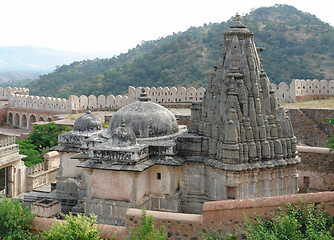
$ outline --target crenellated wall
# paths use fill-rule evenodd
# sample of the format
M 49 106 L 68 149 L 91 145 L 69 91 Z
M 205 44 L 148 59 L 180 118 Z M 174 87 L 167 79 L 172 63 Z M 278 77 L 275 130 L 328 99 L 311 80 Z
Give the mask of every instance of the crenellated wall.
M 320 80 L 320 81 L 316 79 L 312 80 L 308 79 L 307 80 L 299 79 L 293 79 L 289 85 L 283 82 L 277 85 L 271 83 L 272 88 L 276 91 L 277 97 L 279 102 L 286 102 L 299 101 L 305 98 L 314 97 L 325 97 L 334 96 L 334 80 L 326 81 L 328 80 Z
M 4 88 L 0 87 L 0 100 L 8 100 L 9 96 L 12 94 L 29 95 L 29 89 L 27 88 L 19 88 L 13 87 L 15 88 L 8 87 Z
M 9 88 L 5 88 L 8 90 L 3 90 L 3 95 L 7 97 L 9 102 L 8 105 L 9 107 L 29 109 L 33 109 L 41 111 L 46 111 L 56 113 L 69 113 L 86 110 L 88 106 L 92 110 L 104 110 L 108 109 L 112 110 L 116 110 L 133 102 L 139 97 L 142 87 L 135 88 L 130 86 L 127 94 L 122 96 L 120 95 L 115 96 L 111 95 L 107 96 L 103 95 L 96 96 L 92 95 L 88 96 L 82 95 L 80 97 L 72 95 L 67 99 L 54 98 L 50 97 L 30 96 L 27 94 L 23 94 L 23 90 L 12 90 Z M 146 87 L 145 89 L 153 102 L 160 103 L 188 102 L 201 101 L 205 92 L 204 88 L 195 89 L 194 87 L 185 88 L 183 87 L 172 87 L 170 88 L 166 87 L 150 88 Z
M 193 87 L 186 88 L 182 87 L 177 87 L 179 88 L 173 87 L 170 88 L 166 87 L 162 88 L 162 87 L 155 88 L 155 87 L 150 88 L 145 86 L 145 90 L 151 99 L 151 101 L 158 103 L 165 103 L 188 102 L 197 102 L 202 101 L 206 89 L 202 87 L 201 86 L 198 90 Z M 136 101 L 136 100 L 139 96 L 141 92 L 142 87 L 139 87 L 135 88 L 131 86 L 130 85 L 128 92 L 129 99 L 129 103 Z
M 32 109 L 57 113 L 71 113 L 74 111 L 82 111 L 87 109 L 87 105 L 92 110 L 106 110 L 104 109 L 116 110 L 126 105 L 135 101 L 140 95 L 142 87 L 137 87 L 129 86 L 127 94 L 114 96 L 115 95 L 102 95 L 96 96 L 92 95 L 88 96 L 82 95 L 80 97 L 73 95 L 66 99 L 38 96 L 30 96 L 27 88 L 15 88 L 8 87 L 4 88 L 0 87 L 0 99 L 9 101 L 8 107 Z M 277 85 L 271 83 L 272 88 L 276 91 L 277 98 L 279 102 L 286 102 L 299 101 L 306 97 L 323 97 L 334 96 L 334 80 L 327 81 L 325 80 L 309 80 L 293 79 L 290 85 L 283 82 Z M 193 87 L 186 88 L 184 87 L 161 87 L 155 88 L 144 87 L 152 102 L 161 103 L 198 102 L 202 101 L 206 89 L 202 87 L 197 89 Z

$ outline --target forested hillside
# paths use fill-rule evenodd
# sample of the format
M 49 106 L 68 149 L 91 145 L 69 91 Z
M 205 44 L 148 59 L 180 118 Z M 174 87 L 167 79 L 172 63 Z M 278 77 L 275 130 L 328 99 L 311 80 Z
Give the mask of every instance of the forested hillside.
M 71 94 L 79 95 L 84 94 L 121 94 L 126 92 L 129 85 L 136 86 L 168 86 L 181 85 L 185 86 L 206 87 L 212 67 L 217 64 L 224 31 L 229 27 L 230 22 L 204 24 L 202 27 L 192 27 L 185 31 L 157 40 L 141 43 L 127 53 L 110 59 L 99 59 L 83 61 L 61 66 L 49 74 L 41 76 L 39 80 L 28 84 L 31 94 L 48 96 L 67 97 Z M 278 83 L 282 81 L 289 83 L 292 78 L 303 78 L 334 79 L 334 69 L 332 65 L 334 57 L 334 28 L 318 19 L 313 15 L 300 11 L 293 7 L 285 5 L 277 5 L 273 7 L 265 7 L 257 9 L 244 16 L 242 21 L 249 29 L 255 33 L 255 42 L 258 47 L 264 47 L 265 51 L 261 55 L 264 67 L 272 82 Z

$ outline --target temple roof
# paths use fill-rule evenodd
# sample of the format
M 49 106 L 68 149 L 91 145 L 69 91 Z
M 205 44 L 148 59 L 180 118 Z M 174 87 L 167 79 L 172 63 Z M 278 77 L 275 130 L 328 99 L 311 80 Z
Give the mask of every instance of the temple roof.
M 263 68 L 254 41 L 253 34 L 241 21 L 241 17 L 237 15 L 229 30 L 223 33 L 224 39 L 218 64 L 212 73 L 207 90 L 199 109 L 198 119 L 194 118 L 190 127 L 192 132 L 201 135 L 209 137 L 209 148 L 208 150 L 210 158 L 220 160 L 226 163 L 238 163 L 255 162 L 260 160 L 281 159 L 294 157 L 296 153 L 296 140 L 293 134 L 290 121 L 284 110 L 277 105 L 275 91 L 271 89 L 270 82 Z

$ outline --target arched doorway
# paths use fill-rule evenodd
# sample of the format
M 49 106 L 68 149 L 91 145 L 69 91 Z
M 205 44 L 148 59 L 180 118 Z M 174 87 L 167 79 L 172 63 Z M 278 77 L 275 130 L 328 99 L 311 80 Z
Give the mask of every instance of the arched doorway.
M 12 125 L 19 127 L 20 125 L 20 118 L 18 113 L 16 113 L 14 117 L 14 124 Z
M 21 123 L 21 127 L 23 128 L 27 128 L 27 118 L 25 114 L 22 115 Z
M 29 128 L 32 123 L 36 122 L 36 119 L 35 115 L 30 115 L 29 122 Z
M 53 122 L 52 121 L 51 117 L 48 117 L 47 121 L 49 122 Z
M 13 125 L 13 115 L 10 111 L 8 114 L 7 124 L 9 125 Z
M 44 123 L 44 119 L 45 118 L 41 117 L 40 116 L 39 121 L 43 121 Z

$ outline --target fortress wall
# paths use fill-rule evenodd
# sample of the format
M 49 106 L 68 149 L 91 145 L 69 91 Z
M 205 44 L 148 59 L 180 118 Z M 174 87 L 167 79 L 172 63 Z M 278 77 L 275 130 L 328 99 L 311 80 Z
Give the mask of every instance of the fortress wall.
M 196 89 L 193 87 L 186 88 L 182 87 L 170 87 L 172 88 L 166 87 L 162 88 L 162 87 L 155 88 L 155 87 L 150 88 L 145 86 L 145 90 L 153 102 L 158 103 L 165 103 L 188 102 L 196 102 L 201 101 L 203 97 L 205 92 L 205 88 Z M 141 87 L 133 88 L 135 87 L 130 86 L 128 92 L 128 103 L 134 102 L 140 96 L 141 92 Z
M 168 239 L 202 239 L 201 233 L 205 230 L 222 234 L 240 232 L 239 227 L 243 227 L 244 213 L 249 217 L 253 217 L 257 214 L 271 218 L 271 213 L 285 208 L 287 204 L 291 203 L 298 204 L 301 198 L 305 202 L 313 202 L 316 204 L 323 203 L 322 207 L 330 216 L 334 216 L 334 192 L 322 192 L 320 193 L 313 193 L 279 196 L 260 198 L 229 200 L 208 202 L 204 203 L 202 215 L 194 214 L 172 213 L 157 211 L 147 211 L 147 216 L 152 215 L 154 219 L 155 228 L 159 229 L 163 224 L 168 235 Z M 126 222 L 125 227 L 108 225 L 101 224 L 100 237 L 107 239 L 114 239 L 119 240 L 124 239 L 126 235 L 129 235 L 131 228 L 140 226 L 141 213 L 141 209 L 128 209 L 126 216 Z M 32 223 L 32 228 L 36 231 L 42 232 L 50 230 L 55 221 L 63 221 L 49 218 L 36 217 Z M 116 232 L 115 238 L 113 238 L 114 232 Z
M 117 226 L 107 225 L 101 224 L 101 228 L 99 232 L 100 237 L 104 239 L 114 239 L 121 240 L 125 239 L 126 233 L 126 228 L 121 226 Z M 35 233 L 47 231 L 51 230 L 52 225 L 57 221 L 61 222 L 65 222 L 62 220 L 58 220 L 51 218 L 47 218 L 37 217 L 33 219 L 32 224 L 33 233 Z
M 312 80 L 308 79 L 307 80 L 301 79 L 293 79 L 289 86 L 288 84 L 282 82 L 279 85 L 271 84 L 277 95 L 278 101 L 282 102 L 283 101 L 287 102 L 298 101 L 305 99 L 303 98 L 312 97 L 312 98 L 319 97 L 334 97 L 334 80 L 326 81 L 328 80 L 320 80 L 320 81 L 316 79 Z
M 284 209 L 286 204 L 293 203 L 298 204 L 301 198 L 305 202 L 323 203 L 324 210 L 328 212 L 330 216 L 334 216 L 334 210 L 333 206 L 334 202 L 334 192 L 322 192 L 320 193 L 298 194 L 260 198 L 256 198 L 232 200 L 216 201 L 203 203 L 203 215 L 175 213 L 170 213 L 154 211 L 147 211 L 147 215 L 152 215 L 155 221 L 156 228 L 158 228 L 162 225 L 164 225 L 169 239 L 202 239 L 201 234 L 204 228 L 210 232 L 214 232 L 222 234 L 240 232 L 239 227 L 243 227 L 244 213 L 249 217 L 254 217 L 256 213 L 262 216 L 272 217 L 271 213 L 276 211 L 280 208 Z M 128 234 L 131 227 L 138 227 L 141 216 L 141 210 L 137 209 L 128 209 L 126 217 L 126 228 Z
M 0 87 L 0 99 L 3 100 L 8 100 L 10 94 L 16 94 L 25 95 L 29 95 L 29 89 L 27 88 L 19 88 L 13 87 L 15 88 L 8 87 L 4 88 Z
M 203 224 L 204 228 L 214 230 L 215 232 L 232 233 L 236 231 L 240 232 L 238 226 L 242 227 L 242 223 L 244 220 L 244 213 L 249 217 L 254 217 L 255 213 L 269 218 L 273 217 L 271 213 L 279 210 L 279 208 L 285 209 L 286 204 L 293 203 L 298 204 L 301 198 L 305 202 L 323 203 L 324 210 L 328 212 L 329 215 L 334 216 L 334 208 L 332 207 L 334 203 L 334 192 L 323 192 L 319 193 L 299 194 L 260 198 L 232 200 L 209 202 L 204 203 L 203 210 Z
M 83 95 L 79 97 L 72 94 L 68 99 L 52 98 L 51 97 L 29 96 L 29 89 L 23 88 L 13 88 L 7 87 L 4 89 L 0 87 L 0 99 L 8 99 L 10 108 L 11 107 L 34 109 L 63 113 L 71 113 L 74 111 L 84 111 L 88 108 L 94 111 L 107 109 L 116 110 L 133 102 L 140 96 L 142 87 L 133 88 L 133 86 L 129 86 L 127 95 L 119 95 L 115 96 L 111 95 L 107 96 L 103 95 L 96 96 L 92 95 L 88 96 Z M 271 87 L 276 91 L 278 101 L 281 102 L 285 101 L 286 102 L 298 101 L 306 97 L 323 97 L 334 96 L 334 80 L 327 81 L 323 80 L 320 81 L 316 79 L 310 80 L 294 79 L 289 85 L 283 82 L 278 85 L 271 83 Z M 152 102 L 161 103 L 197 102 L 202 101 L 206 89 L 201 87 L 197 89 L 193 87 L 186 88 L 182 87 L 163 87 L 154 88 L 144 87 Z
M 334 110 L 330 109 L 288 109 L 287 113 L 291 120 L 295 135 L 299 144 L 316 147 L 325 147 L 327 141 L 328 141 L 329 137 L 334 135 L 334 128 L 331 124 L 326 121 L 326 118 L 333 118 L 334 114 Z
M 298 167 L 298 186 L 301 192 L 305 192 L 309 191 L 313 192 L 324 191 L 334 191 L 334 154 L 329 152 L 328 148 L 313 147 L 305 146 L 298 146 L 297 149 L 302 160 L 301 164 Z

